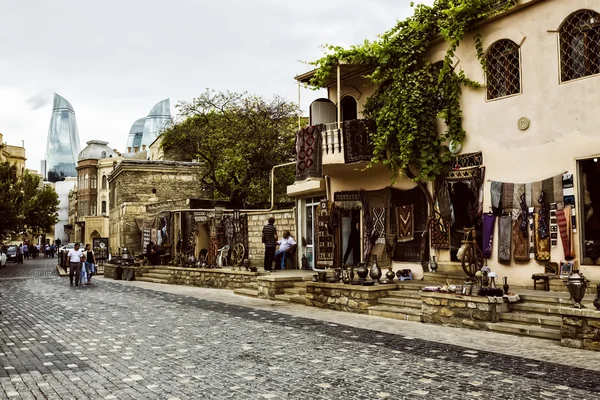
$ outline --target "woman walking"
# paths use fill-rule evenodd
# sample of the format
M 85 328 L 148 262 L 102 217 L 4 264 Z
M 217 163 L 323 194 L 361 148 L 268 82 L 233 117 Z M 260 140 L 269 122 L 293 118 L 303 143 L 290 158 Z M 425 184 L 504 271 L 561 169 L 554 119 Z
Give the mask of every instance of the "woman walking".
M 86 260 L 87 284 L 90 284 L 92 276 L 95 275 L 96 271 L 96 263 L 94 253 L 92 249 L 90 244 L 87 244 L 85 248 L 86 254 Z

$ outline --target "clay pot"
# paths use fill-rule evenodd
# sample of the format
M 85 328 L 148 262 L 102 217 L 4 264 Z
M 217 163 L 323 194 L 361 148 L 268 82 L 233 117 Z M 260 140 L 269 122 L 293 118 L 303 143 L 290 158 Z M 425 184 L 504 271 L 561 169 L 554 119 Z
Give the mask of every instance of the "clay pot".
M 369 273 L 369 271 L 366 266 L 365 263 L 359 263 L 359 265 L 357 269 L 357 273 L 360 280 L 365 280 Z
M 393 283 L 394 277 L 395 279 L 395 274 L 391 267 L 392 266 L 388 267 L 388 271 L 386 273 L 387 283 Z
M 508 295 L 509 286 L 507 282 L 507 277 L 503 277 L 504 282 L 503 287 L 504 294 Z
M 370 270 L 370 276 L 372 280 L 379 281 L 380 277 L 381 279 L 382 273 L 381 268 L 378 266 L 376 256 L 372 266 Z

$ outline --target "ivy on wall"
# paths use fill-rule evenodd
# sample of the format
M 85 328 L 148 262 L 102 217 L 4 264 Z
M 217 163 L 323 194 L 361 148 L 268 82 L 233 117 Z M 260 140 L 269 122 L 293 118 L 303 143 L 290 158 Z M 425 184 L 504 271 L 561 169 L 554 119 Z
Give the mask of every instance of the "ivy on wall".
M 312 63 L 317 68 L 310 85 L 317 88 L 324 87 L 327 79 L 339 63 L 373 66 L 373 71 L 368 77 L 379 87 L 366 103 L 363 114 L 375 120 L 377 128 L 371 137 L 374 149 L 372 163 L 382 163 L 390 169 L 394 177 L 403 172 L 416 181 L 428 181 L 446 172 L 451 156 L 448 147 L 448 142 L 463 143 L 466 133 L 462 126 L 461 91 L 463 86 L 478 88 L 480 84 L 466 77 L 463 70 L 456 71 L 453 66 L 453 57 L 465 34 L 473 30 L 477 23 L 504 11 L 513 6 L 517 0 L 436 0 L 432 6 L 414 5 L 414 15 L 402 21 L 372 42 L 366 41 L 360 45 L 344 48 L 337 46 L 326 46 L 328 54 Z M 442 39 L 449 45 L 442 63 L 430 64 L 425 55 L 432 41 Z M 483 50 L 480 38 L 475 36 L 475 50 L 484 68 Z M 437 118 L 441 118 L 446 124 L 446 132 L 438 133 Z

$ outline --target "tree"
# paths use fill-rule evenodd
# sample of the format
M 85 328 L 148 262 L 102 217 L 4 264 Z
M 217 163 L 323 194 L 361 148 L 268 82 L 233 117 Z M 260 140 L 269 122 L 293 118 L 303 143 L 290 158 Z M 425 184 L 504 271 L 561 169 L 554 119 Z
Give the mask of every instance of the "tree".
M 10 234 L 18 231 L 21 219 L 21 213 L 23 201 L 22 184 L 18 178 L 16 166 L 6 162 L 0 163 L 0 241 L 5 237 Z
M 215 190 L 215 198 L 226 199 L 239 206 L 244 206 L 249 203 L 259 203 L 268 201 L 270 194 L 270 174 L 273 166 L 295 160 L 295 133 L 298 127 L 299 110 L 297 106 L 277 96 L 268 100 L 252 95 L 227 92 L 217 92 L 208 90 L 193 101 L 178 103 L 179 115 L 178 120 L 163 133 L 162 146 L 167 158 L 189 161 L 198 159 L 203 165 L 202 182 Z M 291 176 L 288 170 L 287 177 Z
M 45 233 L 51 230 L 51 229 L 58 220 L 58 214 L 57 214 L 59 202 L 58 196 L 54 189 L 50 186 L 45 185 L 40 188 L 40 178 L 26 171 L 22 179 L 23 195 L 24 197 L 22 213 L 23 217 L 23 225 L 22 230 L 33 236 L 37 236 Z

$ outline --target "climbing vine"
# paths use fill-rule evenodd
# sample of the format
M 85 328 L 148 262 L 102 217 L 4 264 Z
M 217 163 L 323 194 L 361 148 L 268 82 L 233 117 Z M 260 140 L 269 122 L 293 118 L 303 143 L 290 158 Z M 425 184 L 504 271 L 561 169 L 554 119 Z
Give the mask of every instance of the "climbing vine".
M 515 4 L 517 0 L 436 0 L 432 6 L 416 5 L 412 16 L 402 21 L 372 42 L 366 41 L 360 45 L 344 48 L 337 46 L 326 46 L 327 54 L 322 58 L 312 63 L 316 69 L 311 85 L 315 87 L 324 87 L 327 78 L 339 63 L 373 66 L 373 70 L 368 77 L 379 87 L 367 101 L 363 112 L 365 116 L 376 120 L 376 130 L 371 136 L 374 152 L 371 164 L 384 163 L 396 177 L 399 172 L 407 171 L 409 176 L 418 181 L 429 181 L 442 174 L 447 170 L 451 156 L 448 147 L 448 142 L 463 143 L 466 131 L 462 128 L 461 89 L 465 86 L 477 88 L 480 84 L 466 77 L 463 70 L 454 71 L 453 62 L 454 54 L 465 34 L 473 30 L 477 23 L 506 10 Z M 425 55 L 431 43 L 442 38 L 448 45 L 443 63 L 430 64 Z M 475 36 L 475 50 L 484 68 L 484 55 L 480 37 Z M 445 121 L 446 129 L 442 134 L 438 132 L 437 117 Z

